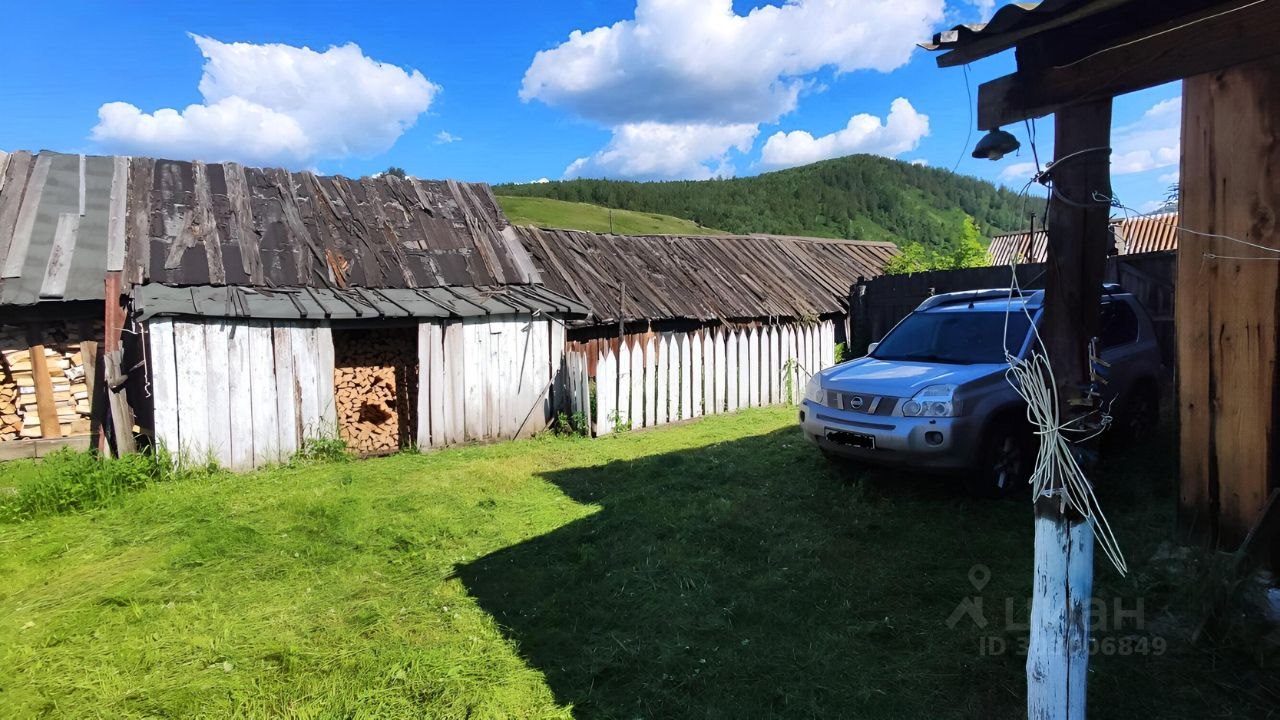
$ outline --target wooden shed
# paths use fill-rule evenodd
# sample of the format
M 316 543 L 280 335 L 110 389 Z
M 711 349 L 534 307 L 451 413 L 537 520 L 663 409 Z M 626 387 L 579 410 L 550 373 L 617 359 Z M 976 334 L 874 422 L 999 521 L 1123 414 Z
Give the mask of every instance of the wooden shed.
M 0 258 L 4 263 L 0 340 L 10 344 L 0 381 L 0 400 L 16 393 L 24 410 L 15 440 L 34 435 L 28 420 L 39 420 L 41 437 L 55 430 L 70 399 L 77 416 L 57 430 L 87 435 L 104 425 L 116 451 L 128 451 L 136 421 L 140 434 L 195 462 L 213 461 L 236 470 L 286 460 L 310 437 L 342 437 L 355 451 L 370 453 L 524 435 L 544 427 L 552 411 L 565 319 L 584 316 L 584 307 L 543 287 L 531 260 L 485 185 L 383 177 L 356 180 L 226 164 L 17 152 L 5 156 L 0 191 Z M 44 339 L 55 328 L 45 318 L 60 317 L 62 345 Z M 98 342 L 99 369 L 84 366 Z M 42 354 L 56 367 L 38 368 Z M 82 390 L 71 375 L 89 378 Z

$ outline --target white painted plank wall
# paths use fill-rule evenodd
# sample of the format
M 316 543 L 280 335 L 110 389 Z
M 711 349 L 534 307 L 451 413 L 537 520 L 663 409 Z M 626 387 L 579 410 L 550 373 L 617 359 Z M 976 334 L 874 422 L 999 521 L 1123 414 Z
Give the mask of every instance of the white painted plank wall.
M 209 400 L 206 404 L 208 431 L 208 450 L 221 467 L 230 467 L 232 462 L 231 447 L 231 409 L 229 401 L 230 389 L 230 372 L 228 346 L 229 324 L 218 319 L 203 323 L 204 339 L 204 348 L 207 355 L 207 368 L 206 391 Z
M 646 427 L 651 427 L 657 425 L 657 379 L 656 375 L 657 367 L 655 336 L 649 335 L 644 338 L 643 348 L 644 358 L 644 416 L 643 420 Z
M 751 399 L 750 370 L 751 366 L 749 337 L 747 331 L 743 330 L 737 333 L 739 363 L 738 368 L 738 399 L 740 407 L 751 407 Z
M 658 336 L 657 347 L 656 394 L 656 413 L 655 424 L 667 424 L 670 419 L 670 397 L 671 339 L 670 334 L 663 333 Z
M 617 377 L 617 357 L 607 348 L 605 353 L 598 359 L 596 378 L 596 392 L 597 410 L 596 417 L 597 435 L 603 435 L 612 432 L 614 425 L 617 397 L 616 387 Z
M 732 331 L 726 331 L 724 337 L 726 348 L 725 386 L 726 392 L 726 408 L 728 412 L 733 412 L 739 409 L 737 386 L 739 374 L 739 362 L 737 333 Z
M 174 321 L 172 325 L 174 355 L 176 367 L 177 414 L 179 445 L 170 449 L 179 454 L 181 462 L 198 465 L 206 463 L 210 459 L 209 446 L 207 374 L 208 355 L 202 326 L 197 323 Z
M 626 427 L 631 422 L 631 350 L 626 342 L 621 342 L 617 358 L 617 394 L 616 405 L 617 421 L 619 426 Z
M 644 409 L 646 403 L 645 394 L 644 359 L 644 351 L 643 346 L 638 340 L 632 347 L 630 377 L 630 392 L 631 408 L 630 417 L 633 427 L 638 429 L 645 426 L 644 418 L 645 414 Z
M 149 323 L 149 341 L 151 352 L 151 384 L 155 440 L 176 455 L 181 449 L 180 441 L 177 387 L 177 370 L 174 344 L 173 321 L 161 318 Z
M 702 338 L 700 333 L 689 333 L 687 336 L 690 347 L 690 371 L 689 376 L 691 381 L 690 406 L 688 417 L 695 418 L 702 416 L 703 398 L 704 359 L 702 353 Z
M 689 419 L 691 415 L 692 395 L 691 349 L 690 334 L 683 333 L 678 336 L 680 367 L 680 419 Z
M 278 454 L 282 461 L 286 461 L 297 452 L 300 440 L 298 387 L 292 361 L 292 333 L 305 331 L 300 328 L 282 324 L 273 324 L 271 328 L 274 363 L 275 367 L 274 374 L 277 408 L 276 413 Z M 209 401 L 213 404 L 215 396 L 210 394 Z
M 756 407 L 761 404 L 760 391 L 761 374 L 760 370 L 761 348 L 759 331 L 755 328 L 750 328 L 747 333 L 749 360 L 748 370 L 749 400 L 751 406 Z
M 230 468 L 237 471 L 250 469 L 254 466 L 253 433 L 253 404 L 251 354 L 248 326 L 242 323 L 232 323 L 228 336 L 228 363 L 230 370 L 229 394 L 231 425 L 231 457 Z
M 713 402 L 717 413 L 724 412 L 727 397 L 726 380 L 726 357 L 725 336 L 723 330 L 718 329 L 712 334 L 713 352 L 715 365 L 714 372 Z
M 277 409 L 274 356 L 272 344 L 272 331 L 269 323 L 255 322 L 248 326 L 248 335 L 250 358 L 252 397 L 253 462 L 255 467 L 279 461 L 279 432 L 275 417 Z

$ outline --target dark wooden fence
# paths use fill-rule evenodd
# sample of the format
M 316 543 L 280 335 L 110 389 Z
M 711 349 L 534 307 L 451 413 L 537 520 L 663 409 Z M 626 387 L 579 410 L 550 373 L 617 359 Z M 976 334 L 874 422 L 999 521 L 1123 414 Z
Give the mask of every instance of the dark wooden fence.
M 1010 287 L 1011 275 L 1008 265 L 956 270 L 933 271 L 904 275 L 889 275 L 858 282 L 851 290 L 850 304 L 855 331 L 851 349 L 860 355 L 870 342 L 878 341 L 900 320 L 915 309 L 923 300 L 935 294 L 965 290 Z M 1176 253 L 1172 251 L 1130 255 L 1114 256 L 1107 260 L 1106 281 L 1117 283 L 1136 296 L 1152 317 L 1166 365 L 1173 368 L 1175 342 L 1173 317 L 1176 264 Z M 1043 288 L 1044 263 L 1017 265 L 1018 280 L 1023 288 Z

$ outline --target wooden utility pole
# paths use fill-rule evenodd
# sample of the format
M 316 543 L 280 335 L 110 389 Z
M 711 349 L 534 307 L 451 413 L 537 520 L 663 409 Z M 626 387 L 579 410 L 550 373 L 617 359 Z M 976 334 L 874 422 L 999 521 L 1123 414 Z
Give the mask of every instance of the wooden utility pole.
M 1060 402 L 1059 423 L 1066 423 L 1090 410 L 1071 402 L 1082 398 L 1090 381 L 1088 347 L 1097 330 L 1106 252 L 1110 189 L 1109 174 L 1111 99 L 1063 108 L 1056 113 L 1055 163 L 1051 170 L 1053 197 L 1046 223 L 1048 236 L 1046 285 L 1042 337 L 1055 377 Z M 1093 575 L 1093 537 L 1089 519 L 1061 506 L 1059 496 L 1037 498 L 1035 505 L 1034 581 L 1027 666 L 1029 719 L 1085 718 L 1089 617 Z M 1087 448 L 1074 447 L 1083 468 L 1088 468 Z M 1062 478 L 1054 478 L 1055 489 L 1061 488 Z

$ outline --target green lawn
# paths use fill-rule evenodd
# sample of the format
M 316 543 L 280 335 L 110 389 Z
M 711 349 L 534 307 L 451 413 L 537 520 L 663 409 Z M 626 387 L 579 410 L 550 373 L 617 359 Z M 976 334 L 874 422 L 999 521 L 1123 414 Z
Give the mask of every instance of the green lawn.
M 497 200 L 512 223 L 522 225 L 590 231 L 603 233 L 612 232 L 622 235 L 670 234 L 697 235 L 724 234 L 720 231 L 703 227 L 692 221 L 667 215 L 612 209 L 612 231 L 610 220 L 610 209 L 589 203 L 568 202 L 545 198 L 501 196 Z
M 1004 598 L 1022 608 L 1030 583 L 1030 508 L 1023 503 L 968 501 L 947 481 L 878 473 L 858 480 L 826 465 L 795 431 L 791 409 L 765 409 L 599 440 L 545 438 L 441 452 L 154 484 L 93 511 L 0 526 L 0 717 L 707 718 L 801 717 L 930 718 L 1015 717 L 1023 713 L 1023 659 L 1012 651 L 1023 632 L 1004 626 Z M 1093 717 L 1259 717 L 1274 707 L 1278 683 L 1240 649 L 1187 645 L 1181 629 L 1195 599 L 1163 565 L 1148 560 L 1172 525 L 1172 453 L 1160 446 L 1107 464 L 1100 494 L 1135 571 L 1127 580 L 1099 562 L 1100 597 L 1144 601 L 1146 627 L 1129 633 L 1166 641 L 1164 653 L 1097 657 L 1090 673 Z M 981 596 L 990 626 L 946 623 L 959 602 Z M 1008 640 L 1012 650 L 994 657 L 978 651 L 986 635 Z M 976 564 L 990 569 L 980 593 L 969 579 Z

